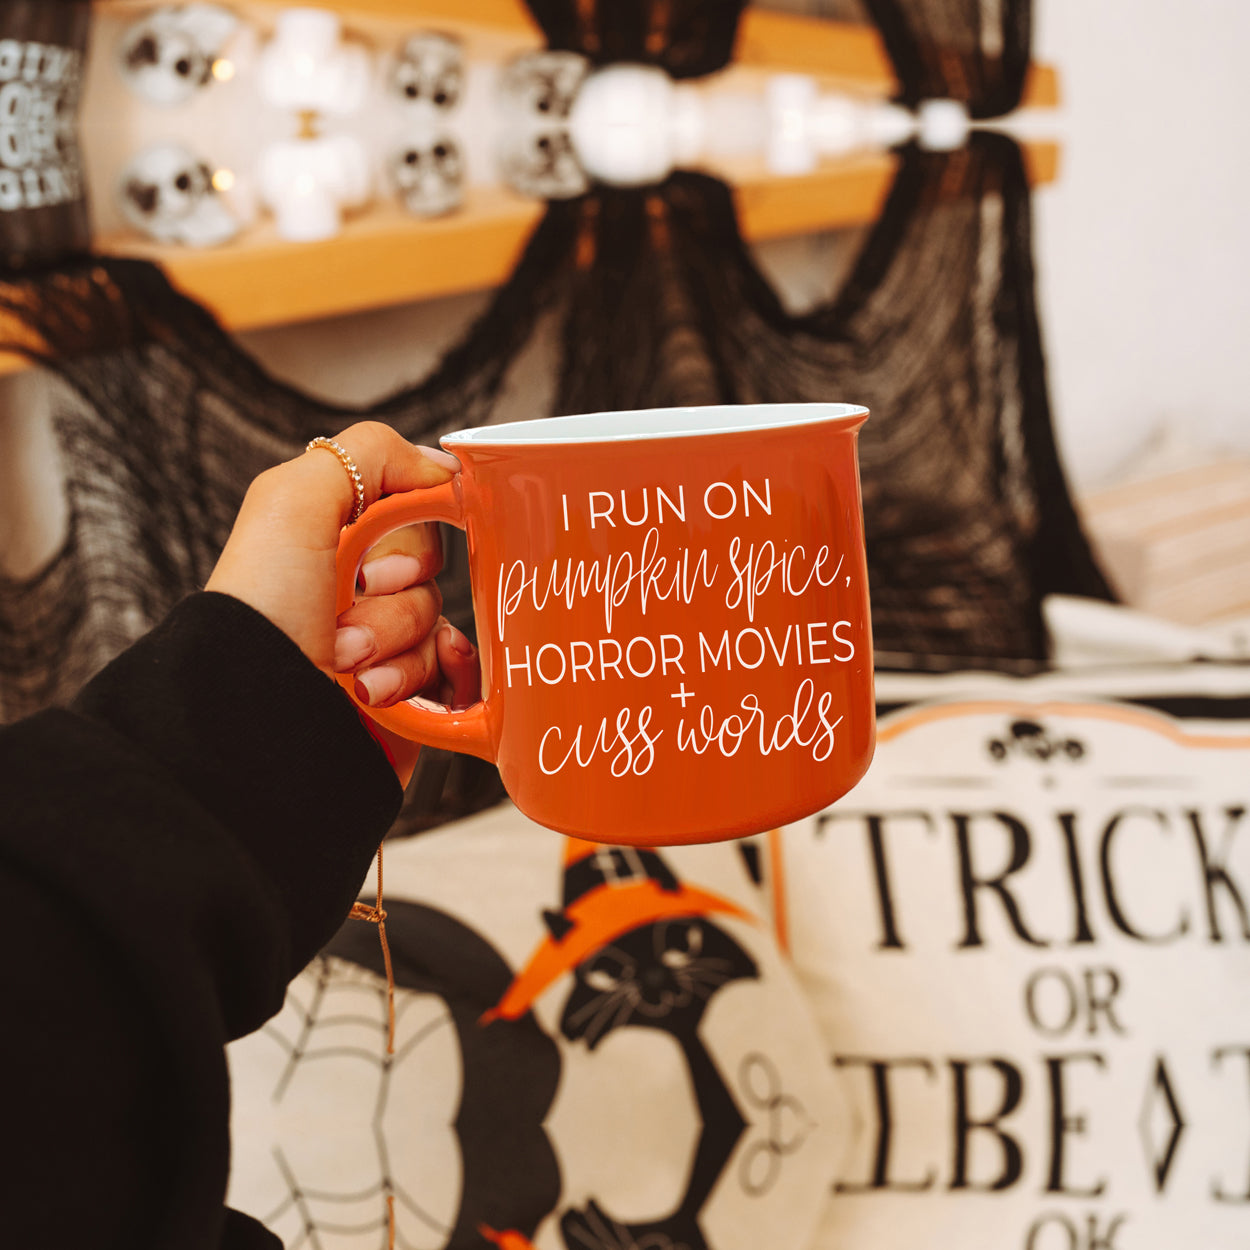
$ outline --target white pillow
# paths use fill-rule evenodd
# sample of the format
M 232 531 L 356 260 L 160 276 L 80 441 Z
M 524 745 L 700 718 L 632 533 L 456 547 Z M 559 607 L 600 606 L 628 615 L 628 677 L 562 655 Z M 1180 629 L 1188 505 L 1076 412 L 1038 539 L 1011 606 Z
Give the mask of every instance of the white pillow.
M 506 805 L 477 818 L 386 847 L 387 928 L 398 984 L 396 1054 L 385 1056 L 385 992 L 376 930 L 357 920 L 294 982 L 282 1013 L 263 1030 L 231 1047 L 234 1159 L 229 1202 L 261 1218 L 291 1246 L 310 1236 L 325 1250 L 385 1245 L 386 1198 L 393 1195 L 398 1246 L 573 1250 L 707 1246 L 719 1250 L 805 1250 L 812 1240 L 847 1137 L 845 1113 L 816 1023 L 770 932 L 771 879 L 765 848 L 755 843 L 710 845 L 649 852 L 591 847 L 543 830 Z
M 855 1250 L 1242 1250 L 1250 1236 L 1250 666 L 1206 664 L 1069 673 L 1025 679 L 966 673 L 933 678 L 881 676 L 879 746 L 866 779 L 831 810 L 783 831 L 777 868 L 787 887 L 778 921 L 821 1024 L 841 1091 L 853 1103 L 856 1138 L 834 1181 L 817 1247 Z

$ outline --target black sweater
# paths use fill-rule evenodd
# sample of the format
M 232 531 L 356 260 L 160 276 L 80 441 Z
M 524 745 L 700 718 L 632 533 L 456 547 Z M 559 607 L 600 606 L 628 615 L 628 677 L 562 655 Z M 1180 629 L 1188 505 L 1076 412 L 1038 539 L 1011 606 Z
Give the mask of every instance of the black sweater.
M 265 618 L 230 596 L 195 594 L 87 685 L 70 709 L 45 712 L 0 731 L 0 926 L 4 967 L 0 1014 L 0 1084 L 6 1161 L 0 1167 L 0 1241 L 24 1249 L 277 1247 L 277 1238 L 223 1206 L 229 1160 L 226 1042 L 254 1030 L 280 1008 L 287 983 L 336 931 L 357 895 L 377 845 L 397 812 L 402 793 L 386 758 L 340 690 Z

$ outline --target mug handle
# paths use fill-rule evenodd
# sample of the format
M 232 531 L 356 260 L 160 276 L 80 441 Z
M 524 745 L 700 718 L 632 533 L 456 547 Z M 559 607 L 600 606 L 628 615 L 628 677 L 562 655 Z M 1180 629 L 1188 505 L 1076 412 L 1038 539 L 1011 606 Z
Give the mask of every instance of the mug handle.
M 370 506 L 357 521 L 342 530 L 336 561 L 336 616 L 347 610 L 355 600 L 356 581 L 366 554 L 380 539 L 406 525 L 420 522 L 443 521 L 462 529 L 466 528 L 460 489 L 459 475 L 448 483 L 389 496 Z M 388 708 L 373 708 L 355 698 L 353 674 L 347 673 L 334 676 L 358 708 L 379 725 L 401 736 L 428 746 L 474 755 L 489 762 L 495 762 L 495 752 L 484 701 L 480 701 L 461 711 L 404 701 Z

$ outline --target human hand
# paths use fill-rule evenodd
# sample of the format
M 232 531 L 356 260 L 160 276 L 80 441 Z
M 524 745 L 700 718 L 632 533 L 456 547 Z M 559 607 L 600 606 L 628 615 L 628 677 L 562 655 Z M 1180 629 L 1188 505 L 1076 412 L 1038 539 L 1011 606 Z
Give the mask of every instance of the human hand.
M 260 474 L 249 488 L 229 538 L 206 588 L 238 597 L 270 619 L 325 673 L 355 672 L 358 695 L 372 706 L 386 706 L 422 692 L 459 706 L 476 701 L 481 684 L 477 653 L 465 637 L 441 616 L 441 596 L 432 579 L 442 566 L 436 527 L 412 526 L 384 539 L 363 568 L 364 597 L 335 621 L 336 557 L 341 528 L 350 516 L 355 502 L 351 479 L 333 454 L 318 448 Z M 453 477 L 457 461 L 445 452 L 412 446 L 387 425 L 363 421 L 335 437 L 359 467 L 367 505 L 383 495 L 441 484 Z M 371 725 L 371 730 L 385 742 L 402 784 L 410 778 L 418 754 L 416 745 Z
M 420 693 L 455 708 L 463 708 L 480 698 L 480 672 L 474 645 L 440 614 L 443 598 L 433 578 L 443 565 L 438 525 L 427 523 L 409 525 L 386 536 L 368 552 L 359 574 L 357 602 L 338 617 L 334 653 L 334 671 L 356 673 L 355 692 L 360 701 L 374 707 L 387 707 Z

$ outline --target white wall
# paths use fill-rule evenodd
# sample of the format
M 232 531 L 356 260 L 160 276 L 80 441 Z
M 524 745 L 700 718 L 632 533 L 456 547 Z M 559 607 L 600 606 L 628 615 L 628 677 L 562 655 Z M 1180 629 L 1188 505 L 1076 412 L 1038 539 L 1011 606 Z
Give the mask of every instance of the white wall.
M 1064 141 L 1059 180 L 1037 194 L 1035 206 L 1039 291 L 1058 434 L 1069 474 L 1078 488 L 1095 486 L 1120 475 L 1151 440 L 1166 432 L 1175 456 L 1250 450 L 1250 77 L 1250 2 L 1227 0 L 1036 0 L 1035 56 L 1059 67 L 1065 102 L 1057 124 Z M 1054 116 L 1023 121 L 1044 131 L 1057 129 Z

